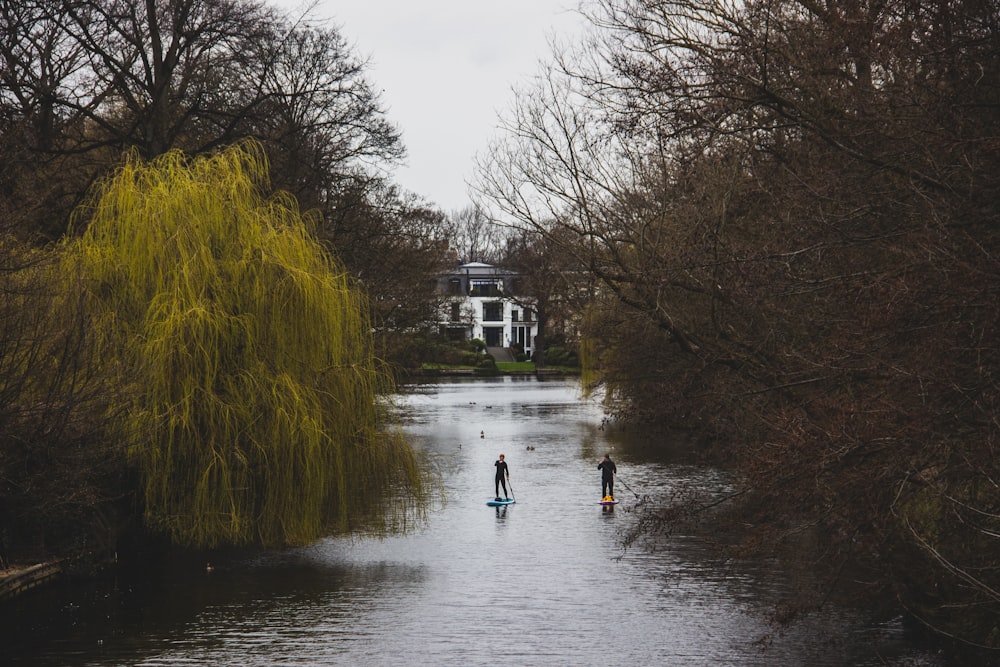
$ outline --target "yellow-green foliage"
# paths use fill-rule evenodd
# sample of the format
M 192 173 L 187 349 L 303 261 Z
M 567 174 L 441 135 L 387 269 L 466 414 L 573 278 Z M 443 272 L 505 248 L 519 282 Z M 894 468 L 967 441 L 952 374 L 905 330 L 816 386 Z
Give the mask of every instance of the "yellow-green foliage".
M 68 276 L 80 272 L 89 286 L 98 354 L 121 367 L 122 436 L 143 478 L 146 520 L 184 545 L 207 546 L 229 543 L 297 544 L 313 540 L 331 529 L 357 528 L 362 520 L 405 518 L 405 510 L 390 501 L 403 489 L 419 493 L 420 483 L 413 451 L 398 437 L 379 432 L 376 396 L 390 388 L 374 359 L 371 332 L 362 295 L 312 236 L 294 201 L 285 196 L 264 201 L 258 192 L 266 182 L 267 165 L 258 146 L 249 144 L 210 157 L 191 160 L 173 152 L 148 165 L 133 157 L 78 214 L 88 224 L 85 232 L 67 248 Z

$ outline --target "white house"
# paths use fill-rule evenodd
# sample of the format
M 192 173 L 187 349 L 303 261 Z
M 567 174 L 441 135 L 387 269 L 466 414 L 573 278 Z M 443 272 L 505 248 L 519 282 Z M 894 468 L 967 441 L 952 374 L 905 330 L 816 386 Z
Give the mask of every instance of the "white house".
M 484 341 L 488 348 L 505 348 L 518 347 L 529 357 L 534 350 L 534 343 L 538 328 L 533 307 L 534 300 L 517 294 L 518 273 L 487 264 L 474 262 L 461 265 L 439 277 L 439 290 L 444 296 L 443 312 L 439 326 L 442 333 L 451 337 L 469 340 L 478 338 Z

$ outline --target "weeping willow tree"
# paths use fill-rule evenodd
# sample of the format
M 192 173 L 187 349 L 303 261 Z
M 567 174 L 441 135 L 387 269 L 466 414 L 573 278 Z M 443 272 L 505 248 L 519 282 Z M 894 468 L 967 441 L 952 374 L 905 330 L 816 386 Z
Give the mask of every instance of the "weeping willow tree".
M 268 168 L 259 145 L 246 144 L 213 156 L 189 160 L 176 151 L 147 164 L 134 157 L 98 191 L 76 217 L 87 229 L 67 246 L 67 274 L 84 277 L 94 321 L 95 353 L 118 368 L 122 438 L 143 482 L 144 514 L 149 525 L 168 534 L 176 543 L 194 546 L 257 543 L 272 545 L 305 543 L 333 530 L 384 529 L 406 519 L 413 504 L 398 502 L 404 493 L 421 495 L 422 486 L 414 453 L 399 435 L 383 431 L 379 397 L 390 389 L 389 379 L 376 362 L 364 298 L 310 233 L 310 226 L 290 197 L 261 198 Z

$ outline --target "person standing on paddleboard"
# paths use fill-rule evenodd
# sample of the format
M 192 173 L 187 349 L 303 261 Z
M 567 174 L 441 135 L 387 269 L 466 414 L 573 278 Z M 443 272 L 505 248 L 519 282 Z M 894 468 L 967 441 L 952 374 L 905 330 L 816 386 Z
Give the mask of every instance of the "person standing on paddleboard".
M 614 477 L 617 471 L 615 463 L 610 459 L 609 455 L 605 455 L 597 467 L 600 470 L 602 470 L 602 497 L 605 499 L 613 499 L 614 493 L 613 489 L 614 485 Z
M 508 497 L 507 488 L 507 479 L 509 479 L 509 471 L 508 466 L 504 459 L 505 459 L 504 454 L 501 453 L 498 460 L 495 463 L 496 470 L 495 481 L 495 495 L 497 500 L 501 500 L 499 493 L 501 485 L 503 486 L 504 494 L 504 498 Z

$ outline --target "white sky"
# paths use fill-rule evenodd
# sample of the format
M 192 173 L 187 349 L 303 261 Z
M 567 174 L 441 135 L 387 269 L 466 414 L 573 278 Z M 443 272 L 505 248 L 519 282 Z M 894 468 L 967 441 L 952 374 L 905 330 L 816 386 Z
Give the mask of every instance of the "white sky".
M 585 21 L 575 12 L 576 0 L 316 0 L 312 17 L 332 20 L 353 47 L 354 55 L 369 59 L 368 79 L 380 93 L 390 121 L 400 129 L 407 152 L 406 164 L 394 172 L 394 181 L 449 213 L 471 204 L 465 183 L 473 177 L 475 156 L 484 152 L 493 136 L 499 114 L 513 103 L 513 88 L 528 81 L 539 72 L 539 61 L 550 61 L 552 38 L 561 43 L 578 42 Z M 277 4 L 296 14 L 305 6 L 301 0 L 280 0 Z

